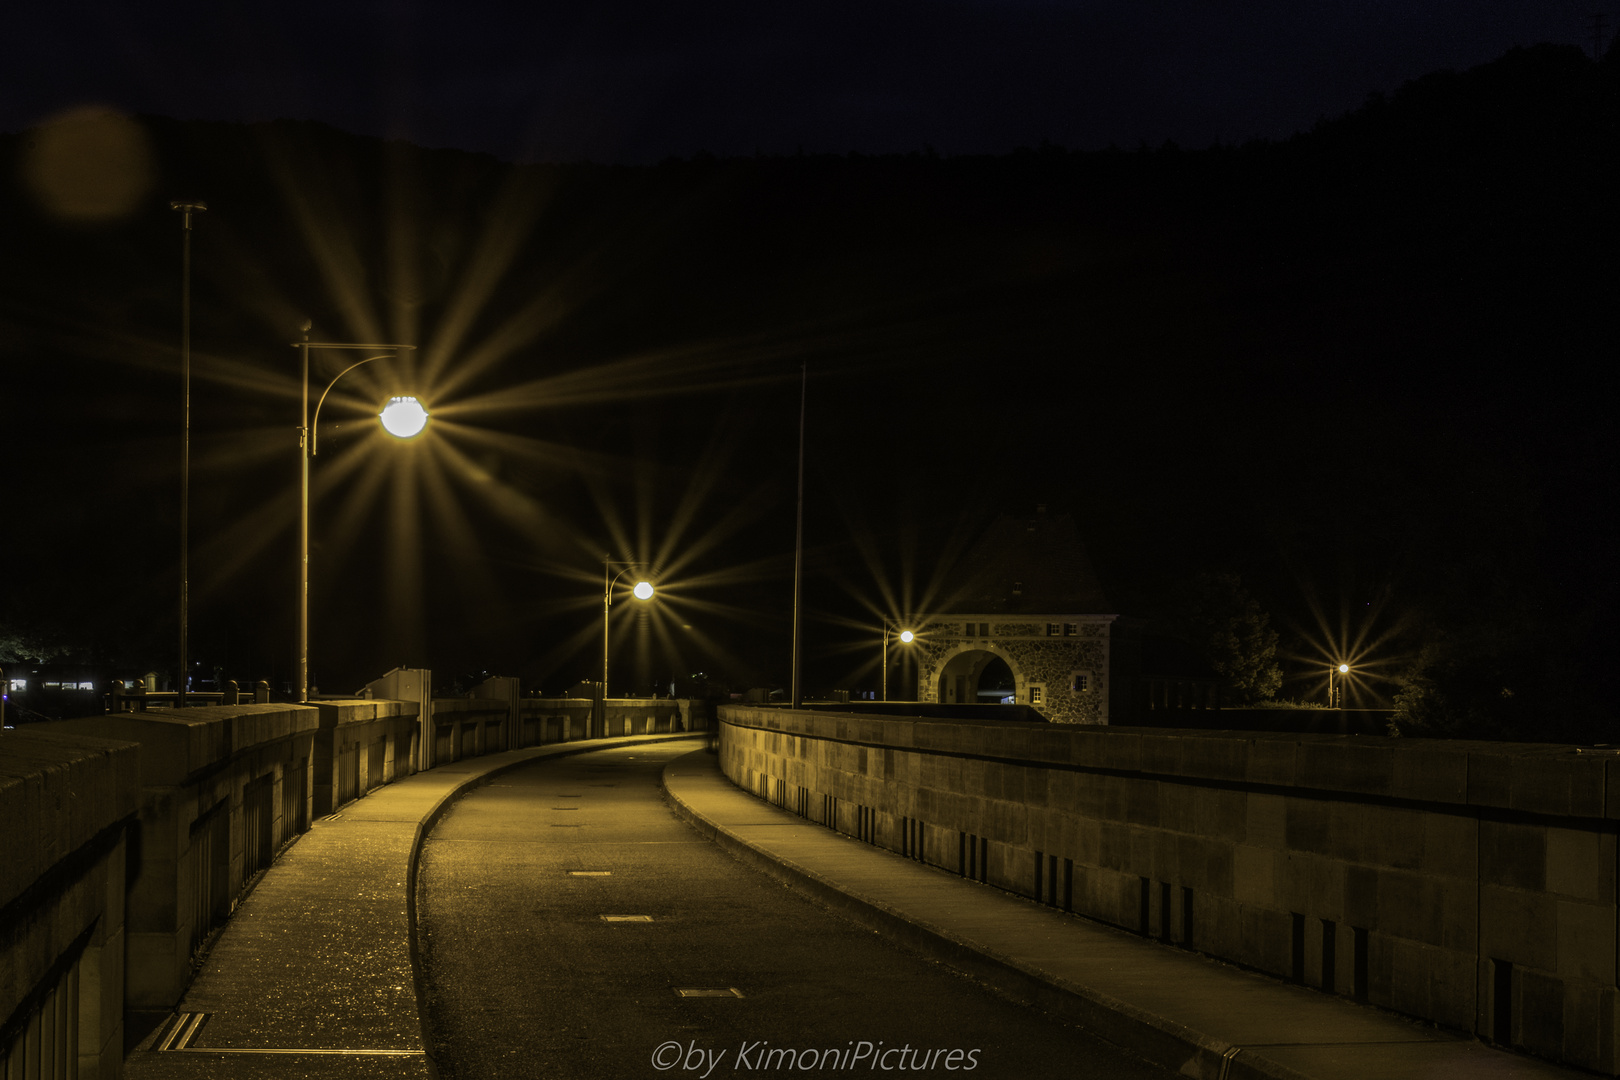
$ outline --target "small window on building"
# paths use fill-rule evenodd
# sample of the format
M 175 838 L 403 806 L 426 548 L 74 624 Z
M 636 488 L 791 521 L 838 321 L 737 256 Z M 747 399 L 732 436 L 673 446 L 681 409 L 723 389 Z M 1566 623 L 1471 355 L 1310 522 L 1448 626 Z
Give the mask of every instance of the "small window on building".
M 1080 630 L 1079 624 L 1075 623 L 1065 623 L 1063 630 L 1064 636 L 1079 636 Z
M 979 636 L 983 637 L 987 637 L 991 636 L 991 624 L 985 622 L 979 624 Z
M 1044 687 L 1037 684 L 1032 684 L 1029 688 L 1029 703 L 1036 706 L 1042 705 L 1044 697 Z
M 1062 631 L 1060 624 L 1056 623 L 1048 623 L 1046 630 L 1047 636 L 1055 637 L 1060 635 Z
M 1090 672 L 1074 672 L 1071 677 L 1071 691 L 1076 692 L 1088 692 L 1091 688 Z

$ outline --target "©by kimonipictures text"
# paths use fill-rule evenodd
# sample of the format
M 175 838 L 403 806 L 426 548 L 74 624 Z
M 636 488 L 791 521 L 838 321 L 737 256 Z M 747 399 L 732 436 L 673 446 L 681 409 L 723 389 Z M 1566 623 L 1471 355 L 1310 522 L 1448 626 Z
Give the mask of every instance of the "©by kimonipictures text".
M 696 1074 L 699 1080 L 705 1080 L 718 1068 L 734 1073 L 790 1072 L 809 1073 L 971 1071 L 977 1068 L 980 1048 L 962 1049 L 886 1045 L 883 1041 L 849 1040 L 843 1047 L 774 1047 L 769 1040 L 745 1040 L 734 1048 L 697 1047 L 695 1041 L 681 1042 L 670 1040 L 660 1044 L 652 1051 L 651 1064 L 659 1071 L 677 1070 Z

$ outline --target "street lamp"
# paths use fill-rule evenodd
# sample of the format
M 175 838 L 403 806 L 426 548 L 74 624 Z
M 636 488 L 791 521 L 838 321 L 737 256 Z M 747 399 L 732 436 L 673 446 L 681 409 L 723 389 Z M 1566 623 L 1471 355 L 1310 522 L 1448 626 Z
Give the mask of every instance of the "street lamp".
M 308 703 L 308 627 L 310 483 L 310 458 L 316 454 L 316 435 L 319 411 L 326 397 L 341 378 L 359 366 L 378 360 L 394 358 L 394 352 L 385 352 L 351 364 L 332 379 L 318 399 L 313 419 L 309 409 L 310 383 L 310 350 L 315 348 L 370 351 L 379 349 L 401 351 L 415 350 L 413 345 L 313 342 L 307 337 L 312 323 L 305 322 L 303 340 L 292 345 L 302 350 L 302 421 L 299 431 L 301 458 L 301 488 L 298 703 Z M 415 397 L 395 397 L 383 410 L 381 416 L 384 427 L 397 437 L 409 437 L 419 433 L 426 426 L 427 414 Z M 407 417 L 415 424 L 414 429 L 403 419 Z
M 605 703 L 608 693 L 609 666 L 611 590 L 620 577 L 641 566 L 637 563 L 604 559 L 603 672 L 601 696 L 603 700 L 600 735 L 605 735 L 606 708 Z M 648 580 L 641 580 L 633 588 L 633 597 L 644 602 L 654 595 L 654 587 Z M 621 567 L 618 573 L 610 575 L 612 567 Z
M 888 646 L 889 637 L 893 628 L 889 623 L 884 624 L 881 666 L 882 674 L 882 701 L 888 702 L 887 690 Z M 901 629 L 897 636 L 902 643 L 909 644 L 915 639 L 914 633 L 908 629 Z
M 1329 707 L 1343 709 L 1344 680 L 1350 670 L 1348 663 L 1341 663 L 1334 667 L 1329 668 Z

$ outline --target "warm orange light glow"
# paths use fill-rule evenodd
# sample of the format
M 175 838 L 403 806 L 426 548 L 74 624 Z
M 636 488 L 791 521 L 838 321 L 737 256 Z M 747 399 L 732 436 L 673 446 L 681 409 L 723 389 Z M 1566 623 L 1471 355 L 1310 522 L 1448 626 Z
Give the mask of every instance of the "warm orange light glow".
M 418 399 L 412 396 L 397 396 L 392 398 L 379 414 L 383 426 L 390 434 L 402 439 L 415 437 L 425 429 L 429 418 L 429 414 Z
M 911 630 L 903 630 L 899 636 L 902 643 L 909 643 L 913 641 L 915 636 Z
M 1337 670 L 1342 674 L 1346 673 L 1350 670 L 1348 664 L 1340 664 Z

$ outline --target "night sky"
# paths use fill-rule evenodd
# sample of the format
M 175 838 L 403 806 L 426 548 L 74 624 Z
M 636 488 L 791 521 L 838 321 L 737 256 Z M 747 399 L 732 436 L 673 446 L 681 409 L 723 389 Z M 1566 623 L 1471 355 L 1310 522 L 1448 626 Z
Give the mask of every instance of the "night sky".
M 90 103 L 184 119 L 234 120 L 315 119 L 354 132 L 496 154 L 506 160 L 645 162 L 692 154 L 895 153 L 934 147 L 940 154 L 999 153 L 1045 140 L 1080 150 L 1176 141 L 1187 148 L 1290 135 L 1433 70 L 1471 68 L 1516 47 L 1551 42 L 1592 47 L 1590 4 L 1568 0 L 1395 0 L 1301 4 L 1281 0 L 1221 5 L 1175 0 L 1008 0 L 669 4 L 631 1 L 564 5 L 336 3 L 294 1 L 275 5 L 71 3 L 11 12 L 0 131 L 21 131 L 63 109 Z
M 432 667 L 442 688 L 488 669 L 554 692 L 599 673 L 602 555 L 659 563 L 662 594 L 646 614 L 623 608 L 621 670 L 642 690 L 700 668 L 737 687 L 786 685 L 800 370 L 809 368 L 806 687 L 875 688 L 879 625 L 928 611 L 953 557 L 998 513 L 1073 514 L 1120 614 L 1159 614 L 1190 574 L 1235 571 L 1272 615 L 1301 698 L 1330 656 L 1350 649 L 1390 675 L 1363 702 L 1387 705 L 1397 674 L 1431 642 L 1465 636 L 1496 699 L 1582 684 L 1613 636 L 1616 453 L 1612 436 L 1613 135 L 1594 109 L 1588 5 L 1571 3 L 1147 4 L 1031 2 L 762 5 L 587 5 L 559 14 L 431 5 L 79 5 L 13 14 L 0 122 L 7 212 L 0 216 L 0 354 L 11 376 L 0 403 L 11 497 L 0 630 L 129 669 L 172 664 L 177 569 L 179 232 L 170 197 L 207 200 L 195 236 L 191 653 L 211 671 L 286 684 L 293 637 L 298 326 L 313 318 L 318 339 L 408 341 L 419 352 L 348 376 L 322 414 L 312 555 L 313 663 L 322 690 L 349 691 L 397 664 Z M 78 182 L 47 167 L 64 113 L 104 109 L 98 144 L 129 151 L 96 175 L 128 181 L 129 203 L 68 210 Z M 425 387 L 436 419 L 425 441 L 400 454 L 377 441 L 374 398 Z M 1514 670 L 1515 632 L 1550 643 L 1532 672 Z M 1481 77 L 1411 79 L 1492 64 Z M 316 392 L 342 365 L 319 358 Z

